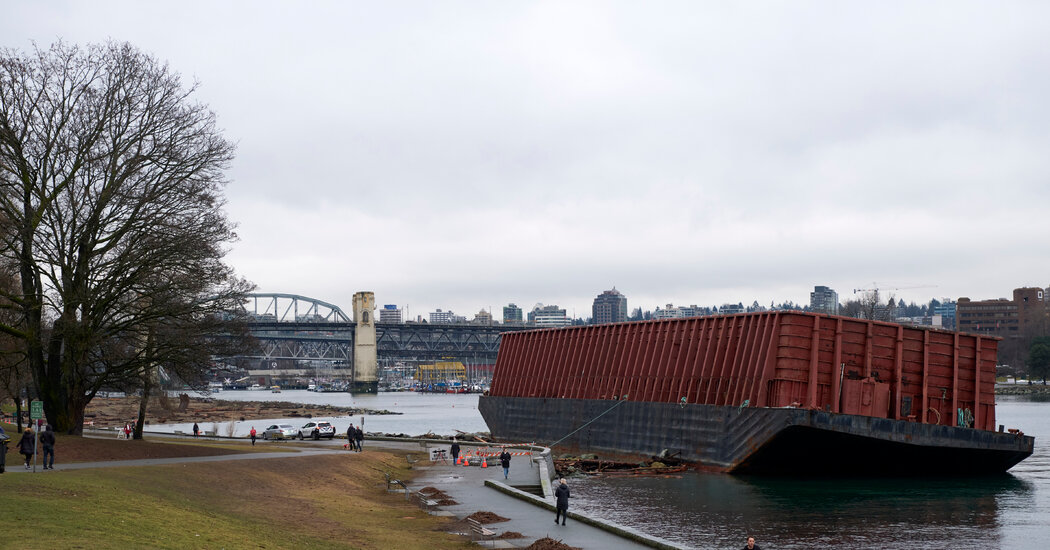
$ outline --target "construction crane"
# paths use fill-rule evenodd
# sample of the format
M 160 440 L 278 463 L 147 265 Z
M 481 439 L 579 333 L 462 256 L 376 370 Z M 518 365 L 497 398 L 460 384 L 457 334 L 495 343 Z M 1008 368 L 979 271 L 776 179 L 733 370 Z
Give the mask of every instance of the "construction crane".
M 873 282 L 872 284 L 872 288 L 857 288 L 853 289 L 853 293 L 855 294 L 859 292 L 878 292 L 890 290 L 890 291 L 897 290 L 906 290 L 926 288 L 936 288 L 937 285 L 922 285 L 899 287 L 879 287 L 878 284 Z

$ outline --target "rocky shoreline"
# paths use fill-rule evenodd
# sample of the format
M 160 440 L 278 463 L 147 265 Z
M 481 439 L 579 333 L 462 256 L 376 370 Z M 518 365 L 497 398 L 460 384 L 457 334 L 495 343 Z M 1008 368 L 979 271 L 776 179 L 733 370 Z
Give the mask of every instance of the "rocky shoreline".
M 1001 384 L 995 386 L 995 395 L 1050 395 L 1050 385 L 1045 385 L 1041 383 L 1032 383 L 1031 385 L 1027 384 Z
M 189 397 L 181 400 L 162 397 L 151 401 L 146 414 L 145 425 L 175 423 L 247 421 L 268 418 L 300 418 L 400 414 L 392 411 L 325 405 L 314 405 L 286 402 L 256 401 L 227 401 L 219 399 Z M 97 428 L 117 427 L 138 420 L 139 401 L 138 397 L 100 397 L 92 400 L 85 412 L 85 423 Z

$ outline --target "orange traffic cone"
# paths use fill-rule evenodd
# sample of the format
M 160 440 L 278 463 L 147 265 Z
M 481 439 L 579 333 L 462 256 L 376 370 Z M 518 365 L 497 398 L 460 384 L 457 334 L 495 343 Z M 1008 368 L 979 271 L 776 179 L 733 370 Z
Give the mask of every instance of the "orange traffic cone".
M 487 468 L 487 462 L 485 457 L 483 457 L 482 460 L 481 467 L 483 468 Z
M 460 457 L 457 454 L 455 461 L 455 465 L 460 465 L 461 461 Z
M 463 462 L 463 466 L 469 466 L 469 457 L 470 453 L 468 452 L 466 456 L 464 457 Z

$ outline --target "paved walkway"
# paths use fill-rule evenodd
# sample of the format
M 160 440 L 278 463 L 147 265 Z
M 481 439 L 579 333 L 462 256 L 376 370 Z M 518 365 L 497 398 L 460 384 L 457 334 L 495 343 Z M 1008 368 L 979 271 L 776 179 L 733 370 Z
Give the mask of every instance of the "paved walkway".
M 509 477 L 506 481 L 498 460 L 491 462 L 487 468 L 458 466 L 437 462 L 428 467 L 420 469 L 422 473 L 409 485 L 409 489 L 416 491 L 429 485 L 443 491 L 460 504 L 440 507 L 460 519 L 479 511 L 491 512 L 506 518 L 510 521 L 485 525 L 499 534 L 513 530 L 526 536 L 521 539 L 507 539 L 484 544 L 490 548 L 522 548 L 543 537 L 549 537 L 575 547 L 586 549 L 619 550 L 635 550 L 649 547 L 569 518 L 564 526 L 554 523 L 554 512 L 485 486 L 485 480 L 499 481 L 511 486 L 526 486 L 539 484 L 539 469 L 528 457 L 512 457 Z M 447 448 L 446 444 L 437 448 Z

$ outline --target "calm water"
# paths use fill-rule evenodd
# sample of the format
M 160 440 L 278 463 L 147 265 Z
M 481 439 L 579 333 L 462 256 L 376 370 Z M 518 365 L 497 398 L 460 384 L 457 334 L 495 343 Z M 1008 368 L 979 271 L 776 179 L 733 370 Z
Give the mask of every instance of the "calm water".
M 710 474 L 689 474 L 670 479 L 579 478 L 573 481 L 574 507 L 580 510 L 697 548 L 741 548 L 747 533 L 753 534 L 764 549 L 856 548 L 913 549 L 993 549 L 1050 548 L 1050 455 L 1045 448 L 1050 439 L 1050 403 L 1002 396 L 998 398 L 997 423 L 1019 428 L 1037 439 L 1035 453 L 1005 476 L 991 479 L 799 480 L 771 479 Z
M 354 395 L 343 392 L 320 393 L 303 390 L 286 390 L 277 394 L 266 391 L 224 391 L 214 395 L 216 399 L 232 401 L 283 401 L 308 404 L 323 404 L 402 413 L 394 415 L 364 415 L 364 428 L 366 432 L 419 435 L 429 432 L 439 435 L 455 435 L 457 430 L 465 432 L 489 431 L 477 408 L 479 394 L 433 394 L 410 392 L 400 392 Z M 200 429 L 207 431 L 213 430 L 222 435 L 229 435 L 246 436 L 253 425 L 260 432 L 267 426 L 278 422 L 301 426 L 309 420 L 298 418 L 273 418 L 240 422 L 199 422 Z M 361 425 L 363 415 L 316 417 L 311 420 L 331 421 L 338 433 L 344 433 L 351 422 L 355 425 Z M 179 430 L 190 432 L 193 422 L 184 424 L 151 425 L 149 430 L 164 432 Z
M 747 532 L 755 535 L 763 549 L 860 548 L 885 549 L 1009 549 L 1050 548 L 1050 400 L 999 396 L 996 423 L 1018 428 L 1037 438 L 1035 453 L 1004 476 L 991 479 L 800 480 L 742 477 L 714 474 L 685 474 L 666 479 L 581 477 L 572 480 L 574 509 L 664 537 L 694 548 L 741 548 Z M 488 430 L 477 409 L 477 395 L 419 394 L 409 392 L 359 396 L 342 393 L 316 393 L 303 390 L 281 392 L 224 391 L 216 397 L 228 400 L 272 400 L 396 411 L 402 415 L 365 415 L 365 431 L 416 435 L 428 432 L 444 435 Z M 252 424 L 260 428 L 284 418 L 233 424 L 236 435 L 245 435 Z M 329 417 L 339 431 L 345 431 L 351 417 Z M 158 428 L 189 430 L 189 425 L 170 425 Z M 228 422 L 216 425 L 218 433 L 227 434 Z M 291 419 L 292 425 L 301 425 L 305 419 Z

